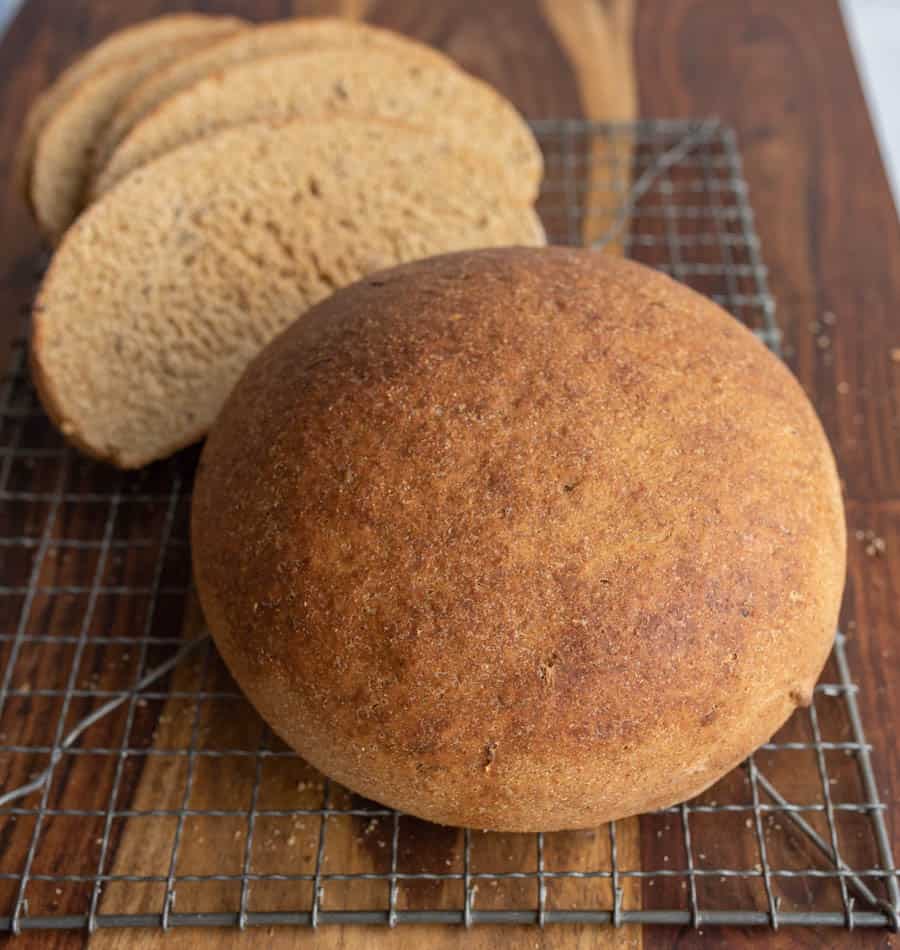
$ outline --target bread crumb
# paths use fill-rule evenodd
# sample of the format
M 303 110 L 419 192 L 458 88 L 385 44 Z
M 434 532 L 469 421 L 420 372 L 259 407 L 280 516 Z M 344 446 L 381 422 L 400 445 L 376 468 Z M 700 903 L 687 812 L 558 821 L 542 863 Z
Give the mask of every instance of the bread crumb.
M 841 395 L 845 395 L 849 392 L 850 388 L 848 382 L 842 381 L 837 384 L 837 392 Z
M 893 347 L 890 351 L 890 357 L 893 362 L 900 363 L 900 347 Z
M 855 535 L 858 541 L 865 542 L 864 550 L 866 555 L 870 557 L 881 557 L 886 551 L 886 542 L 884 538 L 877 535 L 870 529 L 863 531 L 856 530 Z

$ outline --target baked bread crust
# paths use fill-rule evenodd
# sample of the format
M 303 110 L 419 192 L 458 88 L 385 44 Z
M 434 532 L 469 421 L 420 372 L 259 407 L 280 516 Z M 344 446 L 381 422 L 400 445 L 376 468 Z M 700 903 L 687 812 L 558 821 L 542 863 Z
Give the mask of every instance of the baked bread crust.
M 450 254 L 388 270 L 344 289 L 309 312 L 256 358 L 228 400 L 204 450 L 194 496 L 192 523 L 195 578 L 209 627 L 234 677 L 276 732 L 316 767 L 360 794 L 435 822 L 510 831 L 578 828 L 668 805 L 701 792 L 773 734 L 798 704 L 806 704 L 831 647 L 845 575 L 845 526 L 833 456 L 814 411 L 791 373 L 745 328 L 709 300 L 640 265 L 582 249 L 513 249 Z

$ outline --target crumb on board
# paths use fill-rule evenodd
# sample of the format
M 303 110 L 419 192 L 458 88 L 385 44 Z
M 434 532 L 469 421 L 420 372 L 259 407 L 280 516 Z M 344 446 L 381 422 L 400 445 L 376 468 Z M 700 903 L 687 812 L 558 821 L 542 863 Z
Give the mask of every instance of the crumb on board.
M 884 555 L 886 551 L 886 542 L 884 538 L 878 535 L 871 529 L 857 529 L 854 533 L 855 538 L 864 545 L 865 554 L 870 557 L 880 557 Z

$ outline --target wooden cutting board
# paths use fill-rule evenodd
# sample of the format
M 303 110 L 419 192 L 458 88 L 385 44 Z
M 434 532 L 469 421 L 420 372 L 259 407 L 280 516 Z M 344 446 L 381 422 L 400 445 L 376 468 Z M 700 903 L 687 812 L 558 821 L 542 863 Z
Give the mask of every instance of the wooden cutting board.
M 900 556 L 900 442 L 897 438 L 900 383 L 900 336 L 896 318 L 900 296 L 900 230 L 836 0 L 634 0 L 636 73 L 639 77 L 642 116 L 720 116 L 737 130 L 769 275 L 794 370 L 814 400 L 836 452 L 845 487 L 850 528 L 849 589 L 843 622 L 853 624 L 850 657 L 894 844 L 900 843 L 900 761 L 896 754 L 896 727 L 900 719 L 900 652 L 895 648 Z M 629 117 L 633 109 L 634 88 L 629 39 L 631 4 L 596 0 L 306 0 L 28 0 L 0 49 L 1 131 L 0 266 L 3 270 L 0 352 L 15 328 L 14 314 L 28 303 L 33 287 L 36 235 L 9 179 L 9 160 L 26 105 L 77 52 L 128 21 L 188 7 L 261 19 L 334 12 L 365 18 L 431 42 L 498 87 L 531 117 L 566 116 Z M 243 936 L 221 931 L 168 934 L 165 940 L 174 946 L 279 946 L 273 940 L 368 946 L 391 940 L 395 946 L 490 945 L 525 947 L 599 947 L 626 935 L 554 925 L 545 931 L 474 928 L 470 933 L 400 928 L 397 932 L 293 929 L 279 937 L 259 930 Z M 887 947 L 893 938 L 878 932 L 707 929 L 701 932 L 653 926 L 641 938 L 646 947 Z M 24 934 L 14 946 L 70 950 L 86 942 L 82 933 Z M 97 934 L 92 942 L 142 947 L 164 946 L 162 935 L 148 931 Z M 887 555 L 873 559 L 854 538 L 855 530 L 872 529 L 887 540 Z M 160 847 L 130 826 L 116 859 Z M 173 782 L 153 788 L 145 777 L 132 801 L 160 802 Z M 453 860 L 455 843 L 437 836 L 420 853 Z M 645 831 L 640 849 L 647 866 L 661 861 L 660 843 Z M 814 331 L 824 311 L 837 315 L 825 350 Z M 145 741 L 178 741 L 178 722 L 169 720 Z M 65 841 L 57 847 L 62 868 Z

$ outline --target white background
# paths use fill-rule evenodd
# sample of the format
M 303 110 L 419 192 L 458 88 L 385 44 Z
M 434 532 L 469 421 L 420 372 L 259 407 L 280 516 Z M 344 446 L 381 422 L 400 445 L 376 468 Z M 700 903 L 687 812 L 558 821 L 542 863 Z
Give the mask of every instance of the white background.
M 895 207 L 900 208 L 900 0 L 842 0 L 841 5 L 874 125 L 894 197 Z

